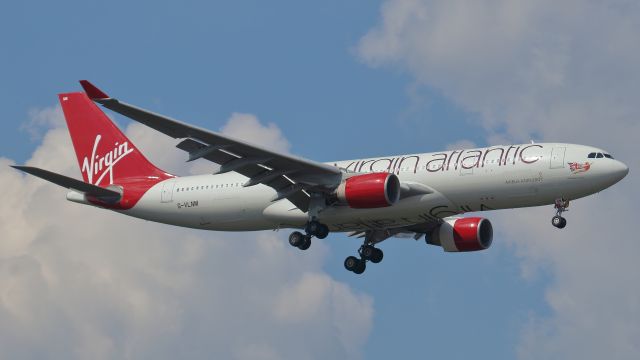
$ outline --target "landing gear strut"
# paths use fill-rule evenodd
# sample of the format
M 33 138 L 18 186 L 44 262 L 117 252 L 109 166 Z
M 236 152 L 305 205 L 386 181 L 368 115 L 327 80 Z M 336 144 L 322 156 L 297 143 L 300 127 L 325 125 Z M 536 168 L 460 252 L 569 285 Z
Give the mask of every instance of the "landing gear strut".
M 366 241 L 358 250 L 359 258 L 354 256 L 350 256 L 345 259 L 344 265 L 346 269 L 353 272 L 357 274 L 361 274 L 365 271 L 366 267 L 366 262 L 370 261 L 373 263 L 378 263 L 382 260 L 384 255 L 382 250 L 373 246 L 372 244 Z
M 563 198 L 555 200 L 554 208 L 556 209 L 556 215 L 552 219 L 552 225 L 557 228 L 561 229 L 565 227 L 567 224 L 566 218 L 562 217 L 562 213 L 567 210 L 570 201 Z
M 320 239 L 323 239 L 327 237 L 329 233 L 329 229 L 328 226 L 317 221 L 313 220 L 313 221 L 308 222 L 305 228 L 305 235 L 298 231 L 292 232 L 289 237 L 289 244 L 302 250 L 306 250 L 310 247 L 311 243 L 311 238 L 314 236 Z

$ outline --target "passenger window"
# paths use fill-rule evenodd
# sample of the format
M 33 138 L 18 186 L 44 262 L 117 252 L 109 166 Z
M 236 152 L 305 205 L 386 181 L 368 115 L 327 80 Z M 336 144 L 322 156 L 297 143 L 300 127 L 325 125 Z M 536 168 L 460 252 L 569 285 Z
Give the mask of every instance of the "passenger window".
M 588 158 L 594 158 L 596 157 L 596 153 L 590 153 L 589 155 L 588 153 Z
M 597 153 L 597 156 L 595 157 L 599 158 L 603 158 L 603 154 L 601 153 Z

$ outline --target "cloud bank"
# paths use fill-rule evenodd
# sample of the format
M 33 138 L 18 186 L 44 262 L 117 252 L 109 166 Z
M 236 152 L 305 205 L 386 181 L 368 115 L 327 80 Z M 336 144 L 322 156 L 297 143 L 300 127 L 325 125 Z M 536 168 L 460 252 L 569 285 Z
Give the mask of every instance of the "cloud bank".
M 640 254 L 640 244 L 632 226 L 640 209 L 637 203 L 640 183 L 634 175 L 640 165 L 635 156 L 640 128 L 640 104 L 637 100 L 640 57 L 640 3 L 629 1 L 594 2 L 577 0 L 563 1 L 488 0 L 476 1 L 448 0 L 388 0 L 382 6 L 380 23 L 362 38 L 356 50 L 360 58 L 370 66 L 399 68 L 412 74 L 417 82 L 440 91 L 451 101 L 475 116 L 486 131 L 487 143 L 504 143 L 529 140 L 573 142 L 600 146 L 611 151 L 630 166 L 632 172 L 623 182 L 600 194 L 574 202 L 568 215 L 569 226 L 562 232 L 549 225 L 552 207 L 488 213 L 499 232 L 497 242 L 512 246 L 523 262 L 523 277 L 535 276 L 538 271 L 548 271 L 553 276 L 544 296 L 551 311 L 551 315 L 533 314 L 529 324 L 523 325 L 517 352 L 522 359 L 612 358 L 635 359 L 640 351 L 640 267 L 635 255 Z
M 71 203 L 64 200 L 65 190 L 11 169 L 12 160 L 0 157 L 0 182 L 5 190 L 0 209 L 0 347 L 0 358 L 77 358 L 81 359 L 200 358 L 265 359 L 297 358 L 306 359 L 359 358 L 372 325 L 373 307 L 371 298 L 332 278 L 321 270 L 327 248 L 321 243 L 314 243 L 314 251 L 303 253 L 289 247 L 284 233 L 266 232 L 240 233 L 220 233 L 191 230 L 142 221 L 107 211 Z M 78 177 L 79 173 L 67 129 L 58 121 L 59 107 L 32 111 L 33 123 L 50 126 L 28 164 Z M 151 160 L 172 171 L 186 173 L 208 164 L 184 165 L 185 154 L 173 148 L 175 141 L 133 123 L 126 132 Z M 255 116 L 234 114 L 223 128 L 239 138 L 249 135 L 251 140 L 281 150 L 290 146 L 275 125 L 262 125 Z M 266 128 L 269 136 L 256 138 Z

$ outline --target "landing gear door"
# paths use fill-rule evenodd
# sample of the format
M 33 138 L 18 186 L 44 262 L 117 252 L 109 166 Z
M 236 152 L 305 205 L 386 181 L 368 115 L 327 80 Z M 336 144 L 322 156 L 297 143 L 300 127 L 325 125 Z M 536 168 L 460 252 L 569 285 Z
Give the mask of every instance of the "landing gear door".
M 564 159 L 565 157 L 566 147 L 554 147 L 552 150 L 550 162 L 550 169 L 554 169 L 563 168 L 564 166 Z
M 161 194 L 161 202 L 163 203 L 172 202 L 174 188 L 175 184 L 175 180 L 168 180 L 163 183 L 163 186 Z

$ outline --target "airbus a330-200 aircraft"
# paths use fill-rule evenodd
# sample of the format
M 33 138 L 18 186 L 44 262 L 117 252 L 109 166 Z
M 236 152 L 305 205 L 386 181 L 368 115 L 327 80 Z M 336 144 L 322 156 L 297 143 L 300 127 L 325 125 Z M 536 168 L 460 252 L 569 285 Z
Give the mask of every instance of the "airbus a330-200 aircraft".
M 593 194 L 609 187 L 624 178 L 629 168 L 603 150 L 588 146 L 559 143 L 534 143 L 383 157 L 323 163 L 273 151 L 194 126 L 127 104 L 109 96 L 87 81 L 80 81 L 85 92 L 64 93 L 59 97 L 84 181 L 78 180 L 38 168 L 23 166 L 14 167 L 69 189 L 67 200 L 112 210 L 123 214 L 157 222 L 199 229 L 226 231 L 247 231 L 288 228 L 305 230 L 292 232 L 289 237 L 290 244 L 302 250 L 309 249 L 313 237 L 323 239 L 331 232 L 346 232 L 364 239 L 357 256 L 348 256 L 344 263 L 346 269 L 361 275 L 368 261 L 376 264 L 382 260 L 383 252 L 375 245 L 391 237 L 425 237 L 427 244 L 441 246 L 446 252 L 465 252 L 488 249 L 492 243 L 493 231 L 490 221 L 481 217 L 463 217 L 468 212 L 554 204 L 553 227 L 564 228 L 567 222 L 562 215 L 571 200 Z M 212 174 L 178 177 L 156 168 L 93 102 L 182 141 L 176 147 L 187 152 L 189 161 L 205 159 L 218 165 Z

